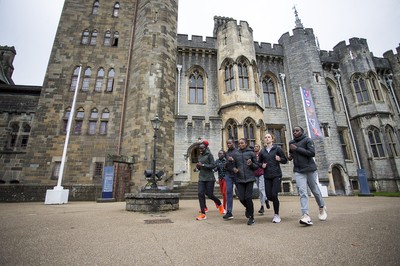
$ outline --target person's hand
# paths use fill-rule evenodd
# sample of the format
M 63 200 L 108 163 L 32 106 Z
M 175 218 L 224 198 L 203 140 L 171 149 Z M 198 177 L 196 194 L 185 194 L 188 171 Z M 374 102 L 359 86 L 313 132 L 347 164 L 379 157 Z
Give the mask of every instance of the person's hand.
M 288 155 L 288 160 L 291 161 L 293 159 L 291 154 Z
M 277 162 L 281 161 L 281 157 L 278 155 L 275 156 L 276 161 L 279 161 Z
M 290 146 L 290 150 L 295 151 L 297 148 L 298 147 L 294 144 L 290 144 L 289 148 Z
M 239 172 L 239 169 L 235 167 L 234 169 L 233 167 L 233 171 L 235 174 Z
M 252 165 L 252 160 L 250 159 L 247 160 L 247 164 L 248 166 Z
M 203 166 L 205 166 L 201 163 L 199 162 L 196 164 L 196 168 L 199 169 Z
M 262 165 L 262 169 L 263 167 L 265 169 L 267 165 L 267 163 L 263 163 Z
M 229 162 L 233 162 L 234 160 L 232 156 L 229 156 L 228 159 Z

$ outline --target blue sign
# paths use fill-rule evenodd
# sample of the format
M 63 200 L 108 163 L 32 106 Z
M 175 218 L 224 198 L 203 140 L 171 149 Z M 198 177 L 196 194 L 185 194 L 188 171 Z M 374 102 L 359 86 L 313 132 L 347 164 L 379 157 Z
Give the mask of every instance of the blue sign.
M 113 196 L 113 187 L 114 171 L 114 167 L 112 166 L 107 166 L 105 167 L 104 168 L 104 175 L 102 185 L 102 198 L 112 198 Z
M 360 194 L 363 195 L 367 195 L 371 194 L 370 191 L 367 179 L 366 170 L 364 169 L 357 169 L 358 178 L 360 186 Z

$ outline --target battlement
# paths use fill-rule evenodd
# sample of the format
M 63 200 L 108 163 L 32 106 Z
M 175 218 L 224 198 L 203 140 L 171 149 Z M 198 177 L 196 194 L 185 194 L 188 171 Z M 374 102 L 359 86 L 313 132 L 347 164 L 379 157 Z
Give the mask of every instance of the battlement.
M 338 58 L 337 54 L 334 53 L 334 51 L 330 51 L 322 50 L 320 52 L 320 56 L 321 62 L 330 63 L 337 63 L 339 62 L 339 58 Z
M 282 45 L 278 44 L 271 45 L 273 44 L 270 43 L 260 42 L 262 43 L 256 42 L 254 42 L 255 51 L 257 55 L 260 54 L 270 55 L 283 56 L 283 49 Z
M 293 30 L 293 35 L 290 35 L 289 32 L 284 33 L 280 38 L 279 41 L 278 39 L 279 44 L 289 43 L 293 41 L 295 41 L 301 38 L 302 38 L 303 40 L 304 36 L 309 39 L 315 41 L 315 37 L 312 28 L 296 28 L 294 29 Z
M 352 51 L 360 50 L 365 49 L 369 51 L 367 40 L 363 38 L 352 38 L 350 39 L 349 40 L 349 45 L 347 45 L 345 41 L 342 41 L 337 44 L 333 49 L 334 51 L 350 48 L 352 48 Z
M 178 33 L 177 38 L 178 47 L 189 47 L 193 48 L 212 49 L 216 49 L 217 45 L 217 39 L 214 37 L 206 37 L 206 39 L 204 42 L 202 36 L 194 35 L 193 34 L 191 40 L 187 34 L 179 34 Z

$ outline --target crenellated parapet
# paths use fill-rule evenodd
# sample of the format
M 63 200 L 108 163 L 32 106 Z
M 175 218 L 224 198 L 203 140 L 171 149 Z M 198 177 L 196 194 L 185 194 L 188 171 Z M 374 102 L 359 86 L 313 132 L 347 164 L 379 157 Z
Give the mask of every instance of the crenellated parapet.
M 177 37 L 177 42 L 178 48 L 185 48 L 189 47 L 191 48 L 212 49 L 216 49 L 217 47 L 217 39 L 214 37 L 206 37 L 206 39 L 204 42 L 202 36 L 194 35 L 193 34 L 191 40 L 187 34 L 178 34 Z
M 279 44 L 274 44 L 262 42 L 261 43 L 257 42 L 254 42 L 255 51 L 257 55 L 266 55 L 283 56 L 283 46 Z

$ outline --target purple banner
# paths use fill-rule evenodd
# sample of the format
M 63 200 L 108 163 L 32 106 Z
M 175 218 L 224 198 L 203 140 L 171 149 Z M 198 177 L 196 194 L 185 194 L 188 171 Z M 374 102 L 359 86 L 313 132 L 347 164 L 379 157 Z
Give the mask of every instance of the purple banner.
M 304 108 L 305 110 L 305 114 L 307 121 L 308 130 L 310 135 L 310 138 L 313 139 L 323 137 L 319 124 L 316 114 L 315 108 L 311 94 L 311 91 L 305 88 L 301 88 Z

